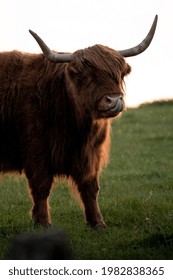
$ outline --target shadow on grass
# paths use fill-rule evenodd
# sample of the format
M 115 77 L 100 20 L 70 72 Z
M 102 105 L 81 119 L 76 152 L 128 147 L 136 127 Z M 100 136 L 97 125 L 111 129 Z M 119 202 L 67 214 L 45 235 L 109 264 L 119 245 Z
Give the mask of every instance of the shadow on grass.
M 171 235 L 167 235 L 167 236 L 163 234 L 159 233 L 156 233 L 149 236 L 149 237 L 144 239 L 141 243 L 141 245 L 145 244 L 145 246 L 147 246 L 151 248 L 153 247 L 158 248 L 161 246 L 167 247 L 167 249 L 172 250 L 173 253 L 173 234 Z
M 169 235 L 167 235 L 160 233 L 155 233 L 151 234 L 142 240 L 136 241 L 132 241 L 126 244 L 127 250 L 127 259 L 155 259 L 172 260 L 173 258 L 173 234 Z M 125 244 L 122 244 L 123 247 L 125 247 Z

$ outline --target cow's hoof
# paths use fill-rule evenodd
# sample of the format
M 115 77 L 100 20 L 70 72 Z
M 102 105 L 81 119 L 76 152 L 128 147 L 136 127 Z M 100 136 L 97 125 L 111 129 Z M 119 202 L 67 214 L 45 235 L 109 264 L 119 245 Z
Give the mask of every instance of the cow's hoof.
M 95 224 L 92 224 L 88 222 L 87 225 L 88 225 L 92 228 L 97 230 L 98 229 L 103 229 L 107 228 L 107 225 L 102 221 Z
M 42 224 L 38 223 L 34 223 L 36 222 L 33 223 L 35 228 L 40 227 L 42 227 L 46 229 L 47 227 L 47 229 L 52 228 L 52 224 L 50 223 L 47 224 L 47 223 Z
M 34 228 L 35 227 L 36 227 L 51 228 L 52 226 L 52 225 L 50 221 L 43 220 L 39 221 L 41 220 L 37 220 L 33 219 Z
M 103 229 L 107 228 L 107 225 L 103 222 L 101 222 L 97 224 L 93 227 L 96 229 Z

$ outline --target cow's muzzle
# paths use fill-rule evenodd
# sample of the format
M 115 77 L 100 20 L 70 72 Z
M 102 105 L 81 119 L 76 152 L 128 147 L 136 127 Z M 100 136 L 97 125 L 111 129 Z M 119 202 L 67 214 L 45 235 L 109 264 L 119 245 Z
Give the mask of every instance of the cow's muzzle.
M 113 117 L 117 116 L 122 110 L 123 112 L 124 106 L 124 102 L 122 98 L 122 95 L 115 96 L 111 96 L 107 95 L 103 97 L 99 100 L 98 105 L 98 110 L 101 117 L 107 117 L 105 118 Z

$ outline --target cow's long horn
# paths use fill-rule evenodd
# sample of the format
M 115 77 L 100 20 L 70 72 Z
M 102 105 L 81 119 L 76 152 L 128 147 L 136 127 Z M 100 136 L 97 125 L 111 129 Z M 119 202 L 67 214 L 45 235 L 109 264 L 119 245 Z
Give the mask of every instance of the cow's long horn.
M 157 15 L 156 15 L 150 30 L 148 34 L 142 42 L 138 45 L 132 48 L 126 49 L 127 50 L 122 50 L 118 51 L 122 56 L 127 57 L 135 56 L 143 52 L 147 49 L 151 42 L 153 38 L 156 28 L 158 17 Z
M 43 52 L 46 58 L 52 62 L 56 63 L 61 62 L 61 63 L 64 62 L 69 62 L 73 60 L 74 58 L 74 54 L 59 54 L 54 52 L 49 49 L 49 48 L 45 43 L 36 33 L 31 30 L 29 30 L 30 34 L 32 35 L 39 45 Z

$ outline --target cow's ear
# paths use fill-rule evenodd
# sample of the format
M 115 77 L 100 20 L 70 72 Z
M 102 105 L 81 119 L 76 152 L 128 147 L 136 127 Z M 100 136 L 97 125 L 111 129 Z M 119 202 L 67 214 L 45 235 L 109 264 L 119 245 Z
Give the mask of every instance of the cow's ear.
M 124 76 L 128 75 L 128 73 L 129 75 L 131 71 L 131 67 L 128 63 L 127 65 Z

